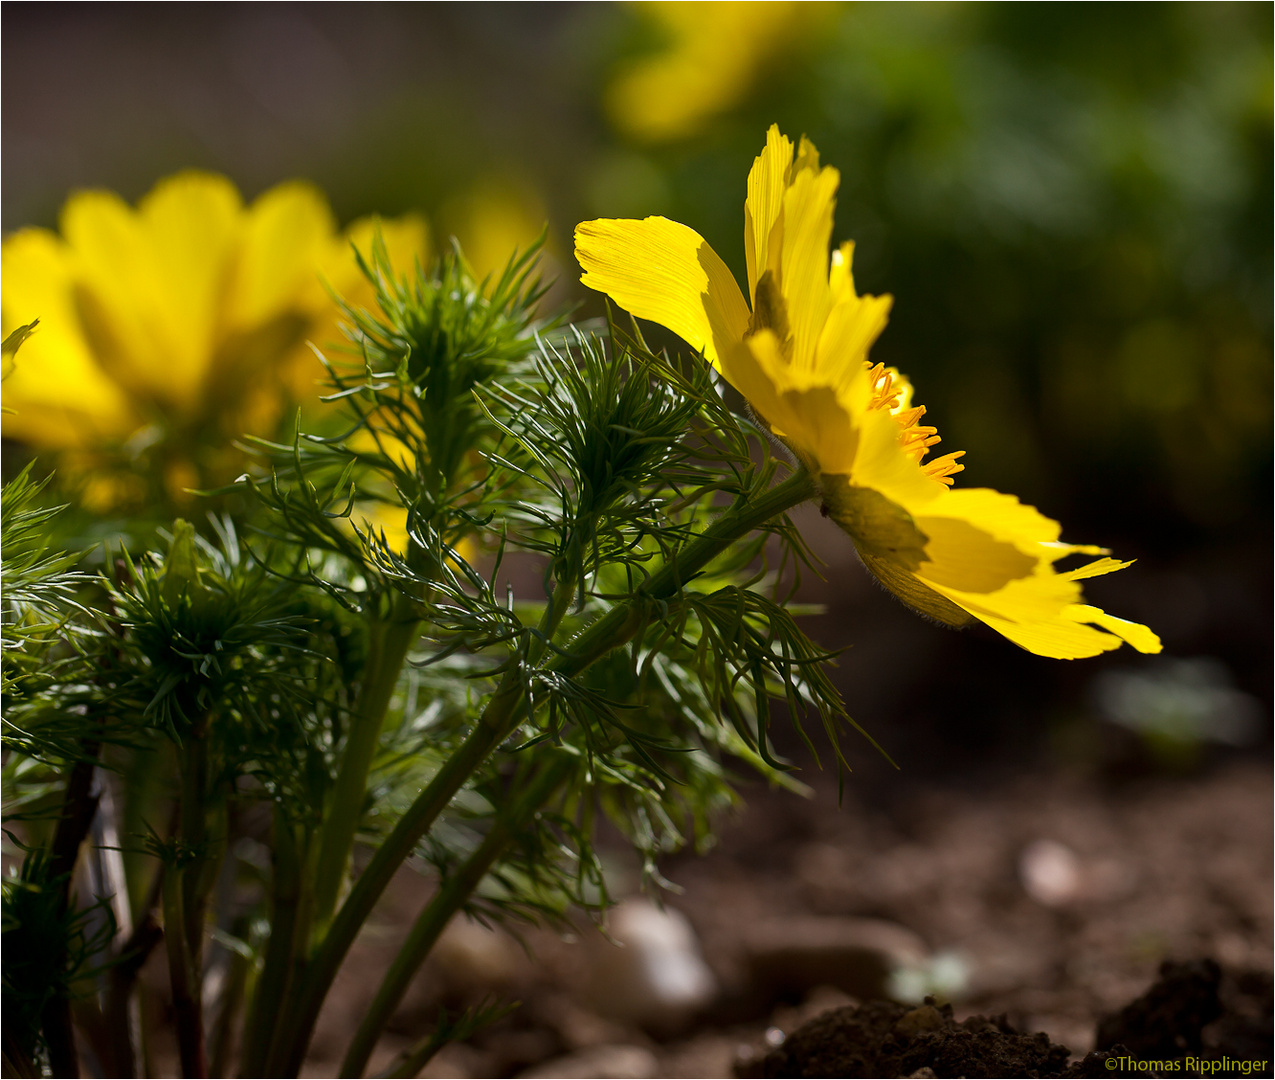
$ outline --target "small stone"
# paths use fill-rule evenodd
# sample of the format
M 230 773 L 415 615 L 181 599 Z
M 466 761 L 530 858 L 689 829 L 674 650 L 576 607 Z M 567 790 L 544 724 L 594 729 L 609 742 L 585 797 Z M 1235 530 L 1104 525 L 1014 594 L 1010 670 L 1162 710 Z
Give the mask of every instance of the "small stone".
M 518 1074 L 520 1080 L 646 1080 L 660 1076 L 658 1060 L 650 1050 L 639 1046 L 627 1045 L 609 1045 L 590 1048 L 548 1061 Z
M 886 920 L 804 916 L 766 921 L 755 926 L 745 934 L 745 947 L 754 980 L 775 994 L 803 994 L 818 986 L 832 986 L 858 999 L 888 997 L 892 973 L 900 969 L 922 967 L 928 958 L 922 939 L 904 927 Z
M 527 962 L 524 953 L 506 933 L 460 916 L 449 923 L 431 952 L 431 961 L 446 984 L 455 991 L 474 993 L 507 989 L 520 981 L 525 972 Z
M 1079 897 L 1084 887 L 1084 873 L 1079 859 L 1071 849 L 1059 842 L 1047 839 L 1039 839 L 1028 844 L 1020 855 L 1018 865 L 1019 877 L 1025 890 L 1032 899 L 1047 907 L 1065 906 Z
M 684 915 L 670 908 L 660 909 L 647 900 L 628 900 L 611 911 L 608 930 L 616 945 L 600 937 L 591 942 L 588 1006 L 601 1014 L 645 1026 L 669 1030 L 682 1025 L 715 997 L 718 989 L 716 978 L 704 962 L 695 932 Z

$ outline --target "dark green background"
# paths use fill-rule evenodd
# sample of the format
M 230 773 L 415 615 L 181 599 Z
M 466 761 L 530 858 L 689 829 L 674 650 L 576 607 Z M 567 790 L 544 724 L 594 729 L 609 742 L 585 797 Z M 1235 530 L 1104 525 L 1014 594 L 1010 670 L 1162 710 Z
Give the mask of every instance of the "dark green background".
M 562 280 L 558 295 L 598 314 L 600 302 L 573 284 L 569 232 L 580 218 L 661 213 L 697 228 L 741 275 L 743 179 L 770 123 L 810 136 L 843 174 L 836 237 L 856 239 L 859 286 L 897 297 L 891 324 L 873 355 L 909 373 L 949 449 L 968 450 L 962 482 L 1008 489 L 1065 523 L 1064 539 L 1108 544 L 1138 566 L 1088 586 L 1095 603 L 1159 630 L 1172 657 L 1219 657 L 1243 690 L 1271 698 L 1271 4 L 1017 4 L 832 6 L 818 31 L 793 36 L 754 72 L 745 94 L 691 137 L 650 146 L 625 138 L 600 104 L 620 62 L 662 48 L 660 28 L 640 6 L 602 4 L 324 5 L 5 5 L 3 47 L 3 228 L 52 223 L 69 189 L 105 185 L 136 199 L 161 175 L 192 165 L 226 171 L 250 195 L 293 175 L 319 182 L 342 219 L 421 208 L 444 230 L 457 199 L 479 183 L 504 183 L 535 193 L 546 207 Z M 825 644 L 850 647 L 840 676 L 853 712 L 911 770 L 1054 752 L 1088 763 L 1105 761 L 1104 730 L 1091 719 L 1089 688 L 1097 670 L 1155 664 L 1130 652 L 1072 665 L 1028 656 L 984 629 L 958 635 L 923 623 L 877 592 L 854 565 L 847 542 L 805 514 L 833 585 L 807 590 L 830 607 L 813 628 Z

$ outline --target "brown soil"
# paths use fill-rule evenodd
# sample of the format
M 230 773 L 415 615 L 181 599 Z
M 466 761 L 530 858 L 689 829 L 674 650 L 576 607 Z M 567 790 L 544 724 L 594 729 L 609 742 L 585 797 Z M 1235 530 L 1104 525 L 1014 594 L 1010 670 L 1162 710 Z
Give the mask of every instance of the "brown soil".
M 950 1005 L 937 1006 L 932 997 L 917 1009 L 882 1001 L 833 1010 L 802 1026 L 765 1057 L 737 1067 L 737 1076 L 746 1078 L 939 1077 L 1271 1076 L 1271 978 L 1251 975 L 1230 981 L 1223 995 L 1223 973 L 1215 962 L 1207 960 L 1180 964 L 1166 961 L 1155 984 L 1142 997 L 1099 1023 L 1098 1042 L 1109 1049 L 1090 1052 L 1080 1061 L 1070 1062 L 1070 1048 L 1054 1043 L 1043 1033 L 1023 1034 L 1001 1017 L 974 1016 L 957 1022 Z M 1246 1068 L 1227 1067 L 1230 1061 L 1247 1063 Z
M 422 1075 L 436 1077 L 502 1077 L 550 1067 L 567 1056 L 615 1046 L 644 1054 L 649 1076 L 721 1078 L 766 1056 L 779 1043 L 790 1058 L 815 1040 L 803 1024 L 837 1007 L 813 1031 L 834 1031 L 849 1017 L 860 1034 L 856 1062 L 826 1071 L 755 1074 L 829 1076 L 988 1076 L 1125 1075 L 1100 1057 L 1078 1064 L 1083 1054 L 1119 1043 L 1144 1064 L 1156 1054 L 1177 1059 L 1197 1048 L 1245 1059 L 1271 1059 L 1269 987 L 1272 955 L 1272 784 L 1269 764 L 1238 761 L 1187 777 L 1108 778 L 1028 773 L 965 790 L 856 782 L 839 808 L 833 781 L 818 777 L 813 799 L 757 788 L 747 792 L 748 807 L 707 857 L 680 856 L 664 870 L 683 890 L 665 901 L 688 916 L 723 990 L 715 1004 L 680 1025 L 654 1031 L 599 1014 L 586 990 L 589 927 L 571 941 L 546 931 L 528 936 L 533 956 L 491 975 L 431 964 L 419 976 L 371 1066 L 373 1073 L 432 1026 L 441 1005 L 455 1007 L 491 991 L 522 1003 L 507 1019 L 466 1044 L 446 1048 Z M 843 991 L 762 977 L 745 952 L 746 934 L 761 921 L 813 917 L 885 920 L 921 940 L 932 955 L 955 956 L 965 974 L 937 1028 L 916 1031 L 872 1067 L 867 1064 L 900 1030 L 931 1015 L 904 1004 L 858 1002 Z M 331 1076 L 347 1039 L 407 925 L 429 893 L 429 884 L 406 872 L 355 950 L 322 1019 L 305 1075 Z M 1024 883 L 1024 854 L 1043 841 L 1066 847 L 1075 860 L 1068 888 L 1034 896 Z M 1214 957 L 1227 974 L 1208 991 L 1208 966 L 1111 1020 L 1152 985 L 1163 960 L 1194 961 Z M 1134 1065 L 1128 1075 L 1155 1075 Z

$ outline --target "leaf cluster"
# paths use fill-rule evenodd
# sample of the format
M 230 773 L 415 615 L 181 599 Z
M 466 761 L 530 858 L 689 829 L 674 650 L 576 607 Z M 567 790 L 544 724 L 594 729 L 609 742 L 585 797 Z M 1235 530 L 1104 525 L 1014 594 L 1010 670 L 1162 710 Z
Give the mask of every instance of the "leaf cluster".
M 83 707 L 76 700 L 93 671 L 93 657 L 100 643 L 102 624 L 100 615 L 85 604 L 84 595 L 91 578 L 76 568 L 83 554 L 51 549 L 47 536 L 51 523 L 63 508 L 42 505 L 39 498 L 49 482 L 32 480 L 32 465 L 27 466 L 0 492 L 0 626 L 0 690 L 4 702 L 3 739 L 4 749 L 61 763 L 81 756 L 80 741 L 87 731 Z
M 116 929 L 109 899 L 102 899 L 84 908 L 66 902 L 67 874 L 52 875 L 50 851 L 42 848 L 29 848 L 18 872 L 3 877 L 3 912 L 0 942 L 4 957 L 2 984 L 6 1055 L 29 1061 L 35 1059 L 41 1046 L 41 1021 L 45 1009 L 51 1000 L 73 996 L 77 981 L 90 977 Z

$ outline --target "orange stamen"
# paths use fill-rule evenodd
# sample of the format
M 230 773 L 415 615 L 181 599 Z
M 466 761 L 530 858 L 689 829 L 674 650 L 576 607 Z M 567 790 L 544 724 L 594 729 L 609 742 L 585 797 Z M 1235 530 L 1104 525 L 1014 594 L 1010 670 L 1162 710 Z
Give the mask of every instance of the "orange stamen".
M 900 428 L 899 441 L 903 450 L 920 465 L 930 448 L 941 441 L 936 428 L 919 423 L 926 412 L 924 405 L 903 409 L 901 399 L 905 387 L 896 385 L 895 374 L 889 371 L 880 363 L 870 366 L 865 362 L 873 393 L 869 405 L 870 409 L 886 409 L 892 413 Z M 938 458 L 923 467 L 926 474 L 947 485 L 954 483 L 950 476 L 966 468 L 956 460 L 964 455 L 965 451 L 957 451 Z

